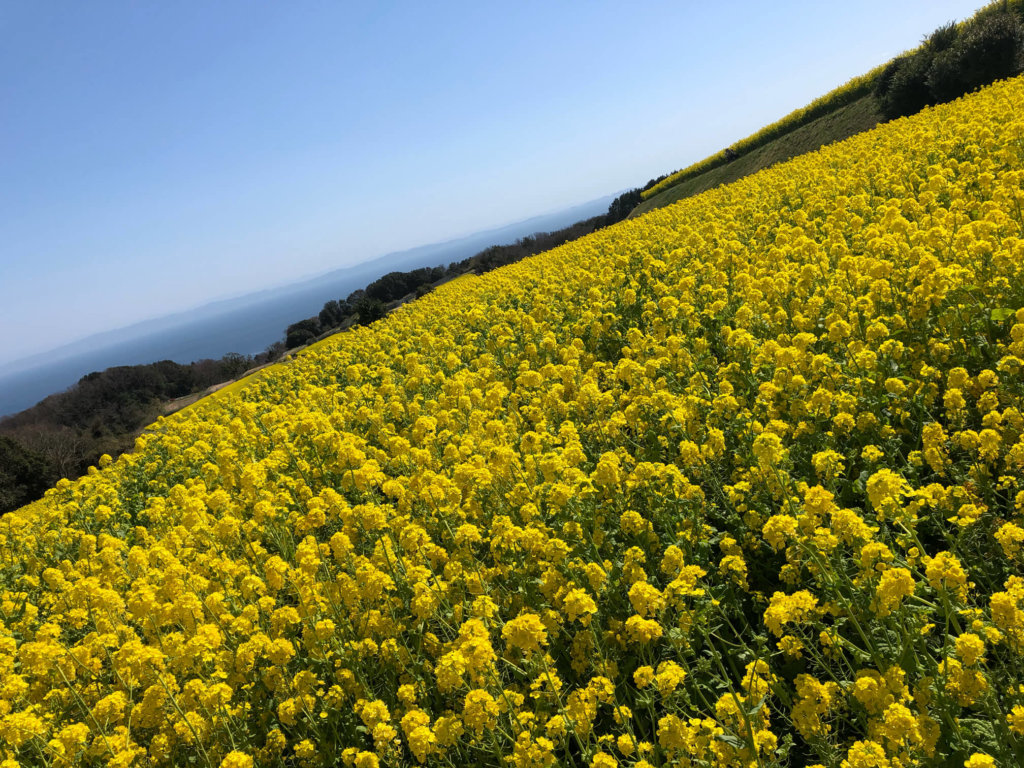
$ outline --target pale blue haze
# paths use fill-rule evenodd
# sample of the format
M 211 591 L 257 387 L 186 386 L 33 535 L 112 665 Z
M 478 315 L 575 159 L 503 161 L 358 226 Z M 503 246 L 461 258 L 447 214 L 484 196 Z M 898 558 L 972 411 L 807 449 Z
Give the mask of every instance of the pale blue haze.
M 231 2 L 134 2 L 3 0 L 0 9 L 0 364 L 108 329 L 363 261 L 387 252 L 456 237 L 611 194 L 703 158 L 916 43 L 939 24 L 972 14 L 978 0 L 872 0 L 856 3 L 788 2 L 469 2 L 463 3 Z

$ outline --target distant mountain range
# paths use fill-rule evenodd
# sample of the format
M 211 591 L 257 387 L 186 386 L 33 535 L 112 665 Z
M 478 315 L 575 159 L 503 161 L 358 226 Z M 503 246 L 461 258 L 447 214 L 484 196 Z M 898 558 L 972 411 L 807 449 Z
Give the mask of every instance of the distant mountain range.
M 397 252 L 292 284 L 219 301 L 191 310 L 137 323 L 124 328 L 100 333 L 61 347 L 5 364 L 0 376 L 0 416 L 18 412 L 76 383 L 84 375 L 114 366 L 143 364 L 169 359 L 182 364 L 205 358 L 219 358 L 228 353 L 256 354 L 283 337 L 286 326 L 317 313 L 326 301 L 342 298 L 389 272 L 443 265 L 467 258 L 490 246 L 507 244 L 534 233 L 556 230 L 607 211 L 613 195 L 550 214 L 539 216 L 458 239 Z

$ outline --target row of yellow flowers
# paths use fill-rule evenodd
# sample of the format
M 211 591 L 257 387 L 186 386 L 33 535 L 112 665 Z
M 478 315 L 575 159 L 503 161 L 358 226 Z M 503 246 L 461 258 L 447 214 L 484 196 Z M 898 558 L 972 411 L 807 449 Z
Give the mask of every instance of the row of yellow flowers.
M 1024 757 L 1024 83 L 1018 78 L 479 278 L 455 281 L 370 327 L 344 333 L 231 393 L 156 423 L 128 454 L 52 491 L 44 502 L 0 519 L 0 750 L 5 768 L 21 765 L 357 766 L 798 766 L 1017 765 Z

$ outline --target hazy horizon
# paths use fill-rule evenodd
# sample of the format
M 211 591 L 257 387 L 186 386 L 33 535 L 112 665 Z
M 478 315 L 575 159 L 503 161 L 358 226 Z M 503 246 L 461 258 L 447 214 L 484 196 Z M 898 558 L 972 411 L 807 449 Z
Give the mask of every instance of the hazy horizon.
M 601 1 L 586 5 L 438 3 L 308 3 L 137 4 L 123 1 L 60 5 L 12 0 L 0 7 L 0 27 L 7 43 L 0 51 L 4 175 L 0 175 L 0 360 L 10 361 L 108 330 L 355 264 L 385 253 L 452 239 L 628 188 L 706 157 L 901 52 L 942 23 L 968 16 L 981 4 L 975 0 L 910 0 L 897 6 L 878 0 L 857 4 L 619 4 Z
M 229 292 L 211 297 L 173 311 L 145 316 L 118 326 L 91 331 L 51 346 L 12 358 L 0 357 L 0 365 L 9 366 L 12 370 L 0 370 L 0 379 L 10 373 L 19 373 L 32 367 L 23 364 L 30 361 L 42 360 L 53 353 L 68 349 L 67 358 L 75 354 L 74 346 L 100 337 L 112 336 L 151 324 L 159 324 L 172 318 L 211 308 L 218 305 L 250 300 L 259 295 L 286 289 L 343 271 L 374 263 L 392 257 L 399 257 L 411 251 L 445 245 L 530 223 L 536 220 L 542 220 L 588 206 L 599 201 L 604 201 L 612 196 L 607 195 L 554 211 L 541 212 L 523 219 L 490 226 L 476 232 L 461 233 L 437 242 L 417 244 L 409 248 L 373 255 L 362 261 L 337 267 L 329 267 L 250 290 Z M 305 315 L 301 313 L 293 318 L 295 322 L 319 310 L 320 306 L 310 306 Z M 285 326 L 280 327 L 283 336 Z
M 31 407 L 47 396 L 70 387 L 86 374 L 115 366 L 148 364 L 166 359 L 185 364 L 203 359 L 219 359 L 229 352 L 252 356 L 265 350 L 270 343 L 283 339 L 286 326 L 317 313 L 327 300 L 343 298 L 389 271 L 444 265 L 467 258 L 492 245 L 505 244 L 538 231 L 559 229 L 605 211 L 611 199 L 607 196 L 583 204 L 451 240 L 387 254 L 368 261 L 267 290 L 207 304 L 185 313 L 177 313 L 91 336 L 74 343 L 7 363 L 0 370 L 0 417 Z

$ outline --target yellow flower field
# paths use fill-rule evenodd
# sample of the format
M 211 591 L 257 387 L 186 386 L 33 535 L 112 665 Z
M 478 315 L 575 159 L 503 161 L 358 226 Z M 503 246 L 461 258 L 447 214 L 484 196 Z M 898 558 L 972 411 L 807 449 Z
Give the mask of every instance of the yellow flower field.
M 1016 78 L 493 273 L 451 283 L 372 326 L 344 333 L 231 392 L 157 423 L 128 455 L 50 493 L 46 501 L 0 519 L 0 746 L 5 768 L 21 765 L 357 766 L 802 766 L 1019 765 L 1024 755 L 1024 82 Z

